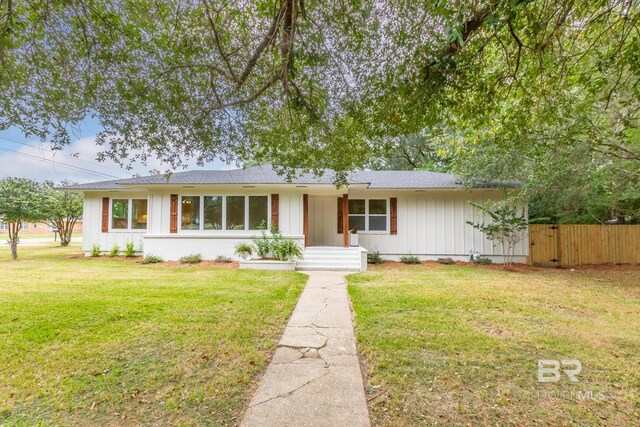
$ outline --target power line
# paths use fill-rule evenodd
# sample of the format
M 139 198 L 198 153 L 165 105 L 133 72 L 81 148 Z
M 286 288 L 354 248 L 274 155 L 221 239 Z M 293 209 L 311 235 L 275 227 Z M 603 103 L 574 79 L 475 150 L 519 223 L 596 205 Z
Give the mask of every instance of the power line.
M 12 139 L 1 136 L 0 135 L 0 139 L 1 139 L 22 145 L 28 147 L 36 149 L 42 149 L 42 147 L 40 147 Z M 103 165 L 99 164 L 95 162 L 87 161 L 82 159 L 76 158 L 76 160 L 90 165 L 95 167 L 99 167 L 110 172 L 115 172 L 112 170 L 107 168 Z M 129 175 L 133 175 L 124 171 L 125 174 Z
M 42 157 L 37 156 L 10 149 L 4 147 L 0 147 L 0 151 L 1 150 L 19 155 L 29 159 L 36 160 L 49 163 L 55 165 L 64 167 L 81 172 L 91 174 L 95 176 L 105 177 L 110 178 L 119 179 L 120 177 L 113 175 L 108 174 L 101 172 L 93 171 L 89 169 L 69 164 L 56 161 Z

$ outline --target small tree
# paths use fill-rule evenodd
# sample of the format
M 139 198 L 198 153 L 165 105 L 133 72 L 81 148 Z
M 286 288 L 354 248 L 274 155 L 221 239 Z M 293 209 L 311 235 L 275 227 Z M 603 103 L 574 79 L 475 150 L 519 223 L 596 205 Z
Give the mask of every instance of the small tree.
M 502 252 L 507 266 L 512 266 L 515 248 L 518 243 L 523 240 L 527 233 L 528 227 L 528 223 L 523 209 L 519 207 L 516 201 L 512 199 L 507 198 L 501 201 L 480 204 L 469 201 L 468 203 L 479 210 L 482 214 L 482 219 L 478 222 L 468 221 L 466 222 L 484 233 L 489 240 L 493 242 L 494 246 L 500 244 L 502 248 Z
M 83 197 L 81 194 L 69 193 L 55 189 L 52 182 L 46 181 L 43 185 L 42 211 L 44 222 L 57 230 L 60 236 L 60 242 L 61 246 L 68 246 L 71 241 L 74 226 L 78 220 L 82 217 L 83 209 Z M 69 182 L 63 181 L 60 186 L 65 186 Z
M 19 241 L 19 231 L 21 230 L 23 222 L 36 222 L 42 220 L 41 204 L 42 194 L 42 185 L 32 180 L 21 178 L 5 178 L 0 181 L 0 218 L 8 224 L 9 237 L 8 242 L 11 247 L 11 252 L 13 260 L 17 260 L 18 257 L 17 248 Z

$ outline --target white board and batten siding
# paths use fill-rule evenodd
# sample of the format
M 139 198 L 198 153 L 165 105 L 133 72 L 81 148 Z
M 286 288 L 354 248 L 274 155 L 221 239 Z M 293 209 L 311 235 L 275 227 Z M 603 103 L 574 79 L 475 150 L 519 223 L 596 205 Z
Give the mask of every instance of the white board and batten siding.
M 134 192 L 129 193 L 121 192 L 116 193 L 89 193 L 85 194 L 83 216 L 84 225 L 83 232 L 83 250 L 86 256 L 91 252 L 93 246 L 97 244 L 103 253 L 107 253 L 117 244 L 122 252 L 128 242 L 134 242 L 134 247 L 137 252 L 142 252 L 144 248 L 143 238 L 147 230 L 111 230 L 111 224 L 109 224 L 109 232 L 105 233 L 102 232 L 102 201 L 103 197 L 115 198 L 119 199 L 138 198 L 142 199 L 146 198 L 146 193 Z
M 284 235 L 303 243 L 303 193 L 308 190 L 281 188 L 271 191 L 263 189 L 213 188 L 202 187 L 188 190 L 163 188 L 155 191 L 87 193 L 85 199 L 83 249 L 87 255 L 95 244 L 104 252 L 108 252 L 116 243 L 123 250 L 127 242 L 133 241 L 137 250 L 143 250 L 145 255 L 153 254 L 168 260 L 175 260 L 184 255 L 199 253 L 207 260 L 220 255 L 234 258 L 234 246 L 241 241 L 250 241 L 252 237 L 259 235 L 258 231 L 204 231 L 180 230 L 176 233 L 170 233 L 170 204 L 171 194 L 187 195 L 264 195 L 279 194 L 279 227 Z M 397 198 L 397 235 L 390 235 L 388 229 L 383 233 L 359 232 L 359 244 L 370 252 L 379 251 L 383 259 L 396 260 L 403 255 L 413 254 L 423 260 L 431 260 L 443 257 L 450 257 L 457 260 L 467 260 L 471 249 L 498 262 L 503 262 L 502 248 L 493 244 L 481 232 L 465 222 L 479 219 L 479 212 L 468 201 L 483 202 L 490 199 L 501 199 L 502 193 L 498 190 L 428 190 L 424 191 L 406 190 L 375 190 L 351 188 L 348 192 L 350 199 L 369 198 Z M 342 246 L 342 234 L 338 234 L 337 213 L 337 196 L 325 194 L 309 195 L 308 223 L 309 231 L 309 244 L 313 246 Z M 148 198 L 148 230 L 111 230 L 101 233 L 102 197 L 117 198 Z M 527 237 L 515 248 L 515 262 L 526 262 L 529 245 Z
M 170 233 L 170 212 L 171 194 L 190 196 L 211 195 L 272 195 L 264 190 L 247 190 L 211 188 L 202 187 L 197 189 L 163 190 L 148 193 L 144 192 L 86 193 L 84 214 L 86 229 L 83 238 L 83 250 L 87 256 L 94 245 L 99 245 L 102 252 L 106 253 L 116 244 L 123 250 L 127 242 L 134 241 L 136 250 L 145 254 L 159 256 L 165 260 L 176 260 L 185 255 L 200 253 L 204 259 L 212 259 L 221 255 L 235 259 L 235 245 L 242 241 L 248 241 L 261 234 L 256 230 L 236 231 L 212 231 L 182 230 L 178 227 L 177 233 Z M 104 234 L 101 230 L 102 218 L 102 197 L 117 198 L 148 198 L 148 221 L 146 230 L 110 230 Z M 302 246 L 304 242 L 303 227 L 303 194 L 298 191 L 280 191 L 272 192 L 279 194 L 279 221 L 280 229 L 284 236 L 292 238 Z M 268 218 L 271 213 L 269 206 Z
M 150 221 L 148 234 L 144 237 L 145 245 L 145 255 L 153 255 L 158 256 L 165 260 L 176 260 L 185 255 L 194 254 L 201 254 L 203 259 L 213 259 L 219 256 L 235 258 L 235 246 L 240 242 L 250 242 L 252 238 L 259 236 L 260 232 L 255 230 L 237 231 L 212 231 L 182 230 L 178 227 L 178 233 L 170 233 L 170 206 L 171 194 L 176 194 L 188 196 L 227 195 L 269 195 L 269 204 L 268 217 L 271 218 L 271 194 L 279 194 L 279 227 L 283 235 L 297 241 L 300 246 L 304 245 L 303 225 L 302 194 L 298 192 L 284 191 L 274 191 L 270 192 L 263 189 L 240 190 L 231 188 L 226 189 L 202 187 L 197 189 L 174 191 L 157 192 L 149 194 L 150 218 L 157 218 Z
M 501 245 L 496 246 L 481 232 L 467 223 L 467 221 L 479 221 L 481 212 L 468 203 L 469 200 L 479 203 L 492 199 L 501 199 L 502 193 L 497 190 L 429 190 L 422 192 L 407 190 L 349 190 L 349 199 L 397 197 L 397 234 L 359 232 L 359 244 L 370 252 L 379 251 L 383 259 L 398 260 L 401 256 L 411 254 L 423 260 L 433 260 L 443 257 L 450 257 L 456 260 L 468 260 L 470 251 L 474 250 L 496 262 L 504 262 Z M 337 197 L 309 197 L 309 239 L 312 245 L 342 245 L 342 235 L 337 233 Z M 517 246 L 515 252 L 515 262 L 525 262 L 528 255 L 528 240 L 526 236 Z

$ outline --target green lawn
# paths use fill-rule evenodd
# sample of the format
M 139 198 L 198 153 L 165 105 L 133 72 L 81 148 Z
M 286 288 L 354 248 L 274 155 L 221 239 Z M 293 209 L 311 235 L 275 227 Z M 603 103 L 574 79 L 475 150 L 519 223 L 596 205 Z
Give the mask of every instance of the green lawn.
M 366 368 L 366 386 L 375 425 L 612 425 L 621 426 L 640 425 L 640 268 L 578 271 L 544 269 L 521 272 L 509 272 L 465 266 L 422 265 L 418 266 L 379 267 L 348 277 L 349 291 L 355 312 L 356 337 Z M 537 359 L 578 359 L 584 367 L 577 384 L 570 383 L 565 375 L 558 383 L 537 384 Z
M 132 260 L 103 258 L 97 259 L 71 258 L 79 247 L 63 248 L 50 245 L 45 247 L 24 247 L 19 248 L 20 262 L 9 261 L 9 247 L 0 248 L 0 425 L 227 425 L 238 420 L 256 382 L 256 376 L 264 367 L 273 351 L 306 280 L 305 276 L 296 273 L 247 271 L 211 266 L 141 265 Z

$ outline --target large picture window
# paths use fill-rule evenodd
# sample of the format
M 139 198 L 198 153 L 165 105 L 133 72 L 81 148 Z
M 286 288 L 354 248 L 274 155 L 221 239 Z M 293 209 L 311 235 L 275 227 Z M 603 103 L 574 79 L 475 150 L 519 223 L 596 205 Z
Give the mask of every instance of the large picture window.
M 226 196 L 216 195 L 209 195 L 205 196 L 181 196 L 181 230 L 200 230 L 204 231 L 219 230 L 237 231 L 258 230 L 268 225 L 269 196 L 240 196 L 230 195 Z
M 387 199 L 349 199 L 349 230 L 354 228 L 360 231 L 385 232 L 388 230 L 388 208 Z
M 206 230 L 222 230 L 223 196 L 204 196 L 204 214 L 203 216 L 204 220 L 203 229 Z
M 268 212 L 268 196 L 249 196 L 249 229 L 254 230 L 262 228 L 267 226 Z
M 245 230 L 245 196 L 226 196 L 226 230 Z
M 147 215 L 148 203 L 147 199 L 111 199 L 111 229 L 116 230 L 129 230 L 127 229 L 144 230 L 147 228 Z

